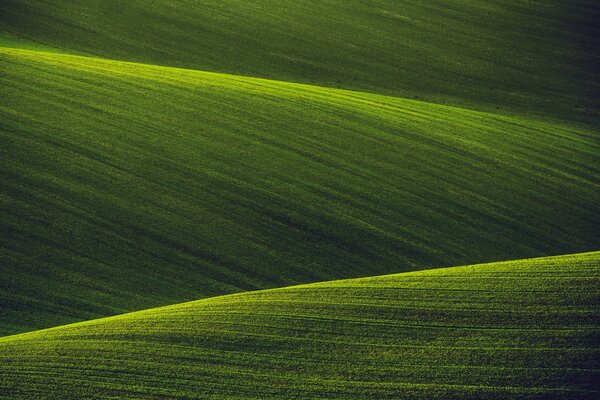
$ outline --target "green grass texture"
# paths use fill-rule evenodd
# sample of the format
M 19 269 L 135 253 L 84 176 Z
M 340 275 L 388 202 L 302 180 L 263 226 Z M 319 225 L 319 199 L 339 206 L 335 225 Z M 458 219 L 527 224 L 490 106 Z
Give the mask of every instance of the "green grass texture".
M 295 284 L 406 271 L 433 266 L 455 265 L 597 250 L 600 203 L 600 144 L 593 130 L 535 119 L 509 117 L 423 102 L 329 88 L 3 47 L 0 51 L 0 212 L 1 220 L 0 251 L 0 334 L 9 334 L 217 295 Z
M 599 122 L 600 98 L 600 26 L 600 7 L 597 1 L 448 0 L 280 0 L 139 0 L 133 1 L 111 0 L 2 0 L 0 4 L 0 31 L 50 46 L 107 58 L 362 90 L 464 106 L 489 111 L 499 108 L 510 112 L 552 115 L 563 119 Z
M 600 252 L 414 272 L 385 276 L 328 282 L 218 297 L 7 337 L 0 338 L 0 399 L 139 399 L 254 398 L 451 399 L 456 398 L 489 399 L 597 399 L 600 394 L 600 333 L 598 304 L 600 300 Z

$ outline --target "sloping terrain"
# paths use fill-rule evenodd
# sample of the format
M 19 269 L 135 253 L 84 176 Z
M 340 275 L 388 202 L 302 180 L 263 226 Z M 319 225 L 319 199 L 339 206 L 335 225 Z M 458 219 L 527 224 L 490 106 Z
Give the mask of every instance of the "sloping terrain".
M 130 0 L 3 0 L 0 4 L 0 31 L 55 47 L 108 58 L 348 88 L 461 105 L 490 111 L 495 109 L 598 122 L 600 54 L 600 8 L 597 1 L 583 0 L 564 1 L 478 0 L 327 0 L 253 0 Z
M 600 367 L 600 309 L 600 252 L 584 254 L 432 270 L 361 279 L 345 280 L 220 297 L 2 338 L 0 342 L 0 398 L 21 399 L 58 399 L 133 398 L 137 399 L 244 398 L 387 398 L 442 399 L 455 398 L 502 399 L 506 398 L 567 399 L 598 398 Z
M 1 0 L 0 5 L 0 399 L 49 399 L 348 398 L 355 399 L 600 399 L 600 124 L 600 3 L 592 1 L 421 0 Z
M 595 132 L 573 126 L 523 118 L 513 118 L 392 97 L 249 78 L 6 48 L 0 50 L 0 173 L 2 229 L 0 248 L 2 276 L 0 283 L 0 334 L 7 334 L 226 293 L 316 281 L 381 274 L 421 268 L 595 250 L 599 223 L 600 147 Z

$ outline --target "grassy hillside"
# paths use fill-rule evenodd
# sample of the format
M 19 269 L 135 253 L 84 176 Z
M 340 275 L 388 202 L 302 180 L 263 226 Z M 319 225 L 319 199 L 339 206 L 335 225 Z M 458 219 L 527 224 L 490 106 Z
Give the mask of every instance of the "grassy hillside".
M 517 119 L 383 96 L 263 80 L 15 49 L 0 49 L 0 194 L 1 236 L 0 335 L 220 294 L 307 282 L 404 271 L 435 265 L 441 266 L 597 249 L 600 199 L 600 146 L 594 131 L 529 119 Z
M 0 31 L 52 46 L 108 58 L 238 74 L 372 91 L 490 110 L 500 108 L 507 110 L 557 116 L 567 119 L 598 120 L 599 99 L 600 7 L 594 0 L 561 1 L 481 0 L 369 0 L 287 0 L 274 2 L 270 0 L 140 0 L 132 1 L 110 0 L 5 0 L 0 3 Z
M 406 398 L 425 399 L 472 398 L 484 399 L 525 398 L 548 399 L 591 399 L 600 396 L 597 378 L 600 371 L 600 309 L 600 252 L 586 254 L 433 270 L 361 279 L 330 282 L 220 297 L 13 336 L 0 339 L 0 394 L 0 398 L 72 399 L 91 398 L 181 399 L 196 398 Z

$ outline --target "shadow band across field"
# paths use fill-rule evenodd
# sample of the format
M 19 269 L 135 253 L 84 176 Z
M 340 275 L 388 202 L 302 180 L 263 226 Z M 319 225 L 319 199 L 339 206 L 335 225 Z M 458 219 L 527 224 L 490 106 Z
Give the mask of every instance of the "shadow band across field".
M 138 399 L 247 398 L 389 398 L 442 399 L 462 397 L 484 399 L 592 399 L 600 395 L 597 379 L 600 373 L 600 330 L 598 326 L 600 293 L 600 252 L 422 271 L 375 277 L 327 282 L 224 296 L 1 338 L 0 342 L 0 398 L 26 399 L 134 398 Z

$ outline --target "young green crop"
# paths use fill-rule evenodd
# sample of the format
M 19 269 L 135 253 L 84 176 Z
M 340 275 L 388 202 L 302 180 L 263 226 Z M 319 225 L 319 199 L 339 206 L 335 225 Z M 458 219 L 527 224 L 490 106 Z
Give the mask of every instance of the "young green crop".
M 496 115 L 378 95 L 242 77 L 15 49 L 0 49 L 0 187 L 0 252 L 2 269 L 0 333 L 7 334 L 221 294 L 323 280 L 396 272 L 428 267 L 591 250 L 596 249 L 599 220 L 600 151 L 595 132 L 570 125 Z
M 53 47 L 114 59 L 221 72 L 369 91 L 494 111 L 498 108 L 519 114 L 525 113 L 598 122 L 600 67 L 599 21 L 600 9 L 595 0 L 558 1 L 486 0 L 327 0 L 252 0 L 138 0 L 134 1 L 46 0 L 7 0 L 0 2 L 0 30 Z
M 600 220 L 600 146 L 598 135 L 600 64 L 599 6 L 592 1 L 444 0 L 281 0 L 135 0 L 0 0 L 0 337 L 0 358 L 0 399 L 384 398 L 397 399 L 498 398 L 574 399 L 599 397 L 600 351 L 600 252 L 580 253 L 597 249 Z M 380 276 L 386 273 L 564 253 L 580 254 Z
M 329 282 L 219 297 L 8 337 L 0 338 L 0 399 L 109 399 L 283 398 L 424 399 L 472 398 L 483 399 L 590 399 L 598 397 L 599 346 L 600 252 L 424 271 L 369 278 Z

